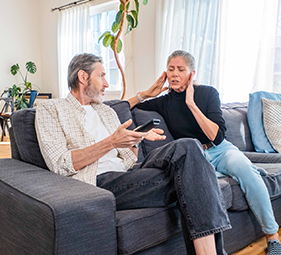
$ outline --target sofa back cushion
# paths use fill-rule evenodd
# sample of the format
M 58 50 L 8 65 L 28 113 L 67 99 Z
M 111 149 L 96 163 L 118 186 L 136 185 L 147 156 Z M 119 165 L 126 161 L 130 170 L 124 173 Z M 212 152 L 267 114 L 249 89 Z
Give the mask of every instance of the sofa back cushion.
M 145 139 L 143 141 L 141 144 L 143 152 L 144 157 L 151 151 L 154 149 L 159 147 L 174 140 L 174 139 L 170 133 L 168 128 L 162 116 L 156 112 L 154 111 L 145 111 L 137 108 L 133 108 L 132 113 L 133 119 L 137 127 L 138 126 L 142 125 L 152 119 L 160 119 L 161 123 L 160 122 L 159 128 L 164 130 L 164 134 L 166 135 L 166 139 L 161 141 L 149 141 Z
M 232 143 L 236 146 L 242 151 L 254 151 L 254 147 L 251 138 L 251 136 L 247 120 L 247 103 L 232 103 L 228 104 L 222 104 L 222 110 L 224 119 L 225 119 L 227 131 L 226 129 L 226 139 Z
M 35 109 L 29 108 L 20 110 L 13 113 L 11 117 L 11 121 L 12 125 L 9 131 L 13 138 L 11 141 L 12 153 L 14 150 L 18 154 L 12 154 L 12 156 L 20 160 L 43 168 L 48 169 L 40 151 L 36 134 L 34 122 L 35 120 Z
M 130 119 L 132 119 L 132 115 L 130 109 L 130 105 L 128 101 L 116 100 L 107 100 L 109 101 L 104 101 L 104 105 L 105 104 L 109 106 L 113 109 L 114 109 L 117 114 L 120 121 L 122 123 Z M 136 128 L 136 126 L 134 122 L 127 128 L 130 130 L 132 130 Z

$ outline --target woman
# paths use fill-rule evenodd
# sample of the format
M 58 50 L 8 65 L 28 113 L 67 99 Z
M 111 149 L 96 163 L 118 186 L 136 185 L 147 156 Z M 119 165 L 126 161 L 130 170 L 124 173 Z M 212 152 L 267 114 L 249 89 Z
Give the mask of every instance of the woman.
M 164 72 L 152 87 L 129 100 L 131 107 L 137 104 L 138 108 L 145 110 L 155 111 L 162 115 L 173 137 L 177 139 L 185 137 L 196 138 L 201 142 L 204 150 L 205 156 L 214 166 L 218 172 L 230 176 L 240 184 L 249 205 L 261 226 L 265 234 L 268 241 L 268 255 L 276 254 L 281 255 L 281 247 L 278 232 L 279 226 L 275 221 L 268 191 L 257 169 L 243 153 L 236 147 L 225 139 L 225 124 L 220 107 L 220 101 L 218 93 L 212 86 L 195 85 L 193 81 L 193 77 L 195 73 L 195 61 L 192 55 L 184 51 L 175 51 L 168 57 L 167 66 L 167 73 Z M 167 78 L 170 87 L 170 91 L 167 95 L 146 101 L 138 105 L 138 103 L 149 97 L 154 97 L 168 88 L 161 88 Z

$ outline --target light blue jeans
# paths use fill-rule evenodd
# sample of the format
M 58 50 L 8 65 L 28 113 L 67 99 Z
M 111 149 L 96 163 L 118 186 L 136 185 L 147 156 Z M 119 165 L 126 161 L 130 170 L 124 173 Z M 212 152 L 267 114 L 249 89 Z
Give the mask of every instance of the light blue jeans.
M 261 226 L 264 233 L 267 234 L 273 234 L 278 231 L 279 227 L 275 220 L 269 195 L 268 191 L 256 166 L 254 166 L 248 158 L 236 147 L 231 143 L 225 140 L 223 140 L 219 145 L 215 145 L 209 149 L 205 150 L 205 156 L 208 161 L 213 164 L 216 170 L 217 171 L 223 174 L 231 177 L 239 183 L 241 188 L 244 193 L 249 206 L 253 212 Z

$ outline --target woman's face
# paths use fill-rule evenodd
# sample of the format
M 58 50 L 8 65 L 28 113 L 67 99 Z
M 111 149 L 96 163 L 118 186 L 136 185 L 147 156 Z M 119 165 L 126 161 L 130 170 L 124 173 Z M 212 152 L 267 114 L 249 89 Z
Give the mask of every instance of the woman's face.
M 171 88 L 177 92 L 182 92 L 186 90 L 188 81 L 191 74 L 190 68 L 189 67 L 186 63 L 183 57 L 174 57 L 176 58 L 172 58 L 168 64 L 167 71 L 167 78 Z

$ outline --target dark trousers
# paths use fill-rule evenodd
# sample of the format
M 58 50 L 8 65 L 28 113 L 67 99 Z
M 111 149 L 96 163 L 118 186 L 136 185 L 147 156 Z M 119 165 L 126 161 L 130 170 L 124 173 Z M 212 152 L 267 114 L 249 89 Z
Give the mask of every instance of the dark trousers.
M 223 248 L 222 231 L 231 228 L 217 180 L 214 167 L 205 159 L 201 143 L 197 139 L 184 138 L 172 142 L 154 150 L 147 156 L 141 164 L 126 172 L 109 172 L 102 174 L 97 177 L 97 186 L 109 190 L 115 194 L 117 210 L 143 208 L 164 207 L 178 200 L 178 202 L 182 216 L 183 233 L 185 238 L 186 246 L 188 250 L 188 254 L 194 254 L 194 248 L 190 246 L 190 240 L 208 235 L 215 234 L 217 253 L 219 255 L 225 254 Z

